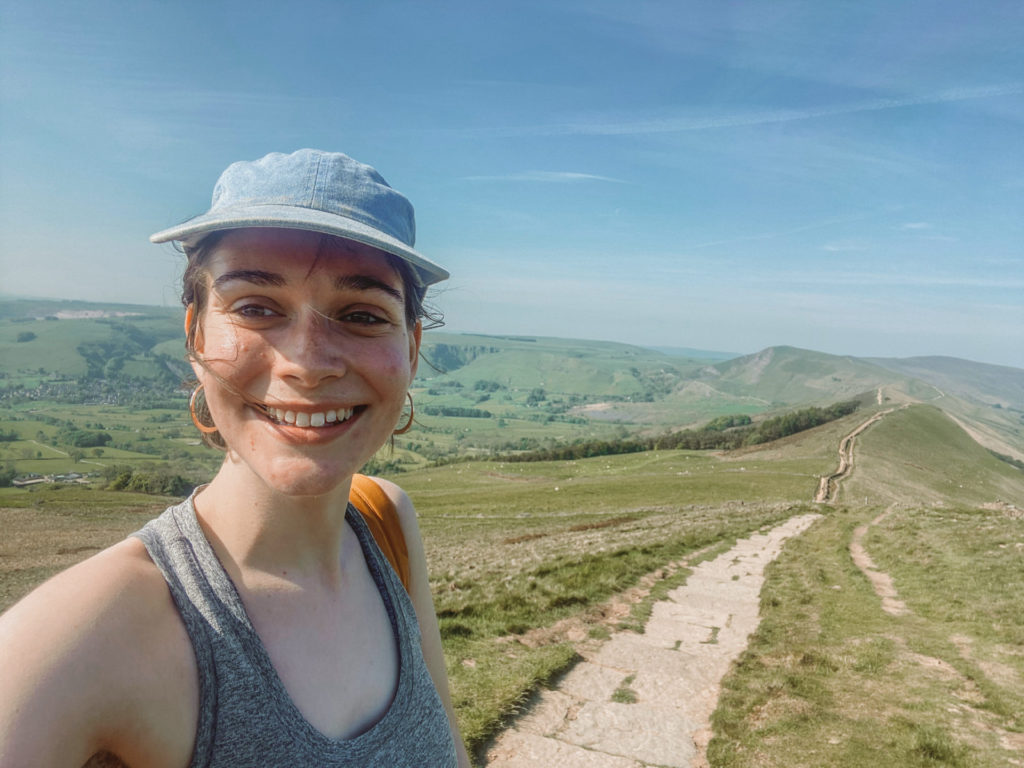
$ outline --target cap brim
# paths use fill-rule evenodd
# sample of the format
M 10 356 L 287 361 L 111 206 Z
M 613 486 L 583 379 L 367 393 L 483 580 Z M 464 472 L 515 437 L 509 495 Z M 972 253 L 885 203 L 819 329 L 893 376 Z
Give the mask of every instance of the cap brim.
M 313 209 L 284 205 L 255 205 L 220 210 L 198 216 L 181 224 L 151 235 L 150 241 L 154 243 L 180 241 L 187 246 L 192 246 L 212 231 L 257 227 L 300 229 L 333 235 L 366 244 L 405 260 L 412 267 L 424 286 L 443 281 L 449 277 L 448 271 L 428 259 L 404 243 L 373 227 L 346 217 Z

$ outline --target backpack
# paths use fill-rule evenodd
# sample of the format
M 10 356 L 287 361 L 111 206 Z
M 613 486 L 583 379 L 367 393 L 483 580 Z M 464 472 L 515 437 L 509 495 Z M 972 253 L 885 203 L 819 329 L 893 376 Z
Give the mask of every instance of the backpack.
M 376 481 L 365 475 L 357 474 L 353 476 L 349 499 L 350 503 L 360 512 L 378 546 L 395 571 L 408 593 L 410 586 L 410 571 L 408 551 L 396 509 L 391 500 Z

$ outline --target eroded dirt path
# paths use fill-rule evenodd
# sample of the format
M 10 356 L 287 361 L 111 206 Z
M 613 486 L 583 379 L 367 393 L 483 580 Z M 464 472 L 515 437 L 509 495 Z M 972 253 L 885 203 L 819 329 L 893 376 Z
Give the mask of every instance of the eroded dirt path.
M 857 427 L 841 440 L 839 448 L 839 464 L 836 471 L 820 478 L 819 487 L 814 498 L 816 503 L 833 503 L 838 493 L 841 481 L 850 475 L 854 466 L 854 445 L 857 437 L 874 424 L 889 414 L 906 406 L 897 406 L 877 413 Z M 881 400 L 881 389 L 877 395 Z
M 899 616 L 908 613 L 907 607 L 903 601 L 899 599 L 892 577 L 887 573 L 880 571 L 870 557 L 865 548 L 863 542 L 870 526 L 878 525 L 894 511 L 896 504 L 892 504 L 887 509 L 868 524 L 857 527 L 854 531 L 849 547 L 853 561 L 868 579 L 877 595 L 881 598 L 883 610 L 893 616 Z
M 706 748 L 711 735 L 710 717 L 717 704 L 721 680 L 759 623 L 759 599 L 766 565 L 778 555 L 785 540 L 806 530 L 820 515 L 797 516 L 769 531 L 739 541 L 731 550 L 694 568 L 685 585 L 670 592 L 667 600 L 657 603 L 642 635 L 622 631 L 589 653 L 552 689 L 541 692 L 525 714 L 497 739 L 487 756 L 486 765 L 495 768 L 531 768 L 553 766 L 561 768 L 639 768 L 657 766 L 693 768 L 706 765 Z

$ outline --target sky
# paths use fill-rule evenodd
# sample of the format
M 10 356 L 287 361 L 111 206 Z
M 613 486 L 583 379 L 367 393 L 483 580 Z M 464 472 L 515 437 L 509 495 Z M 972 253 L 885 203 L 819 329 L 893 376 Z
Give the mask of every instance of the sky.
M 289 2 L 2 0 L 0 4 L 0 294 L 175 305 L 182 260 L 169 245 L 150 245 L 148 235 L 206 210 L 215 179 L 230 162 L 306 147 L 342 151 L 374 166 L 416 205 L 418 249 L 453 273 L 432 298 L 452 331 L 568 337 L 746 353 L 782 344 L 842 355 L 893 357 L 944 355 L 1024 368 L 1024 5 L 1017 0 L 788 0 L 413 2 Z

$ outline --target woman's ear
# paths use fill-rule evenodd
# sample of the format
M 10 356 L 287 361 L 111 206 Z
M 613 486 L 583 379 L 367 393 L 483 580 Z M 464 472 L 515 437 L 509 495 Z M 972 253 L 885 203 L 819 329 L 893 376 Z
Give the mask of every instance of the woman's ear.
M 201 353 L 203 341 L 194 303 L 190 303 L 186 308 L 185 314 L 184 327 L 186 338 L 186 348 L 190 355 L 195 352 Z
M 422 321 L 418 319 L 410 334 L 410 386 L 415 376 L 417 371 L 419 359 L 419 354 L 422 338 Z

